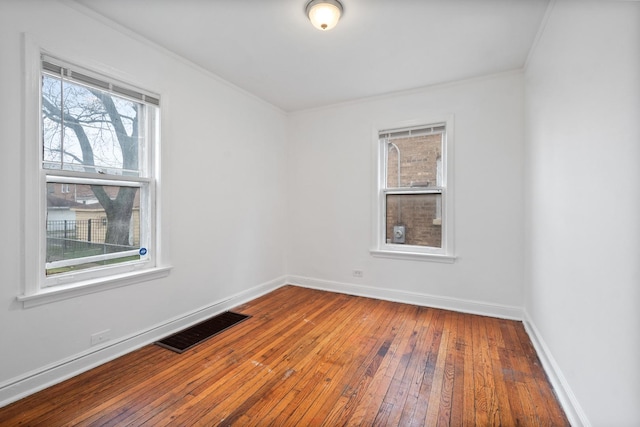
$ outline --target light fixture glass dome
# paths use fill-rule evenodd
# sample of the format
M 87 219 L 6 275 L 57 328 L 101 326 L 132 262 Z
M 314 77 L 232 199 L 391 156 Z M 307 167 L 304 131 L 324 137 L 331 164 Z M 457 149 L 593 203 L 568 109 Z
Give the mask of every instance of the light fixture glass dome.
M 336 0 L 311 0 L 306 7 L 306 12 L 312 24 L 317 28 L 324 31 L 329 30 L 336 26 L 343 10 L 341 3 Z

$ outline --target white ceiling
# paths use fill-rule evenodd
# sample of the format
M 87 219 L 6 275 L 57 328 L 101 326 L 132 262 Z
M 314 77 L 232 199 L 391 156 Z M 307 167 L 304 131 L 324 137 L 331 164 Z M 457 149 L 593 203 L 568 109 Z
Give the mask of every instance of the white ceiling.
M 335 29 L 324 33 L 312 27 L 304 13 L 307 0 L 75 0 L 83 5 L 212 72 L 220 77 L 286 111 L 293 111 L 515 69 L 523 67 L 550 0 L 341 0 L 346 11 Z

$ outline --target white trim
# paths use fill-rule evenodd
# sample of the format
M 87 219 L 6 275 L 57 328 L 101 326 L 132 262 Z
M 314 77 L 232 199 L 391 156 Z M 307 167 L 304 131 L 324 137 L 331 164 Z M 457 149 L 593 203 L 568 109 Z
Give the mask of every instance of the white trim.
M 157 324 L 114 341 L 109 341 L 101 346 L 92 347 L 87 350 L 7 381 L 0 383 L 0 408 L 31 394 L 44 389 L 124 355 L 213 316 L 261 296 L 285 285 L 285 275 L 251 288 L 184 314 L 172 318 L 163 323 Z
M 45 201 L 42 188 L 42 173 L 39 168 L 42 158 L 40 146 L 33 141 L 39 141 L 41 133 L 39 102 L 34 102 L 40 98 L 40 65 L 38 60 L 40 56 L 39 46 L 29 34 L 23 32 L 22 39 L 24 57 L 23 62 L 24 72 L 22 78 L 23 99 L 22 124 L 22 161 L 23 169 L 21 194 L 22 200 L 21 230 L 22 240 L 21 260 L 23 275 L 23 293 L 30 294 L 37 292 L 39 283 L 44 282 L 44 270 L 39 264 L 40 259 L 45 259 L 44 250 L 40 237 L 40 231 L 45 225 L 44 211 Z
M 561 370 L 559 366 L 527 311 L 524 308 L 523 313 L 524 317 L 523 322 L 525 329 L 531 340 L 538 356 L 560 403 L 570 423 L 574 427 L 591 427 L 591 424 Z
M 454 263 L 457 257 L 453 255 L 436 254 L 432 253 L 427 253 L 404 251 L 391 251 L 375 249 L 370 249 L 370 254 L 375 257 L 393 259 L 401 259 L 421 261 L 429 261 L 445 263 Z
M 444 297 L 427 294 L 404 291 L 388 288 L 381 288 L 326 280 L 300 276 L 288 275 L 287 283 L 298 286 L 315 289 L 360 296 L 390 301 L 443 309 L 466 313 L 521 321 L 523 316 L 522 308 L 520 307 L 448 297 Z
M 115 274 L 99 278 L 77 282 L 65 285 L 49 286 L 45 287 L 34 293 L 17 296 L 17 300 L 23 303 L 23 308 L 29 308 L 66 299 L 80 296 L 138 283 L 146 281 L 159 279 L 168 276 L 172 267 L 159 267 L 119 274 Z M 136 264 L 129 267 L 135 268 Z

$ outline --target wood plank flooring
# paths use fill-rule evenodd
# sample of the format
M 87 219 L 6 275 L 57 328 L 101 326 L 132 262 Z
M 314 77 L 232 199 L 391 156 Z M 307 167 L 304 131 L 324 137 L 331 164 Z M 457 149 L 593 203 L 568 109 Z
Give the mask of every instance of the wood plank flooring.
M 233 309 L 252 318 L 181 354 L 151 345 L 0 409 L 0 426 L 203 426 L 226 425 L 249 426 L 569 426 L 522 324 L 518 322 L 288 286 L 267 295 Z

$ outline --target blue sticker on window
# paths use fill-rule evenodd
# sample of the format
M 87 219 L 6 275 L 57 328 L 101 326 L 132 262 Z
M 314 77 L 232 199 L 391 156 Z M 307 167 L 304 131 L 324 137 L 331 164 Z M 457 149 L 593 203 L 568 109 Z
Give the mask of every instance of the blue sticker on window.
M 143 256 L 147 254 L 147 249 L 145 248 L 140 248 L 139 253 L 142 257 Z

